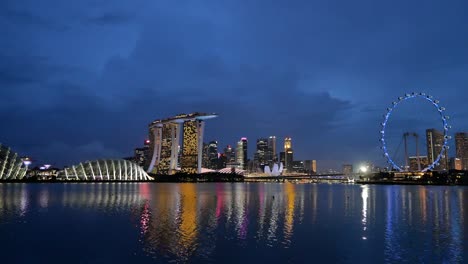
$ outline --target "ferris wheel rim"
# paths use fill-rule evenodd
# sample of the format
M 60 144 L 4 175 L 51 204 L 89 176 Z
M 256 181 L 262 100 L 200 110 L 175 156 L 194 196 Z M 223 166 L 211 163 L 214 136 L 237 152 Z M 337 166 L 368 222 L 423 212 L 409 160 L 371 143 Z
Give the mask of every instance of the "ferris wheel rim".
M 424 93 L 414 93 L 408 94 L 408 93 L 403 96 L 398 97 L 398 101 L 394 101 L 390 107 L 388 108 L 386 113 L 384 116 L 384 120 L 381 124 L 380 139 L 382 145 L 381 148 L 388 163 L 395 169 L 401 172 L 405 171 L 393 161 L 388 152 L 387 145 L 385 137 L 385 132 L 389 118 L 396 107 L 401 103 L 411 99 L 417 98 L 421 98 L 425 99 L 431 103 L 437 110 L 441 118 L 443 125 L 443 131 L 444 141 L 440 153 L 438 153 L 437 157 L 433 162 L 423 169 L 422 168 L 421 172 L 425 172 L 432 169 L 438 165 L 445 152 L 448 148 L 448 141 L 450 138 L 448 134 L 450 127 L 448 123 L 449 116 L 444 115 L 445 108 L 440 105 L 438 100 L 434 99 L 431 95 L 427 95 Z

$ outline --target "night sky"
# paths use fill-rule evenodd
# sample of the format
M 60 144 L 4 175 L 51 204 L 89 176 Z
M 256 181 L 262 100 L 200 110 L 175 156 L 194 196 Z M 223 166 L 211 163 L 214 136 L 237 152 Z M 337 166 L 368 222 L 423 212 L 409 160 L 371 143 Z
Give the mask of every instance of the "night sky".
M 216 112 L 220 117 L 207 121 L 205 141 L 218 140 L 221 148 L 247 136 L 251 157 L 256 138 L 277 135 L 279 150 L 286 135 L 292 137 L 295 159 L 317 159 L 319 170 L 341 167 L 342 163 L 358 163 L 364 160 L 385 164 L 379 148 L 379 126 L 386 109 L 397 97 L 409 92 L 426 92 L 439 99 L 451 117 L 452 132 L 468 130 L 468 14 L 468 1 L 381 1 L 369 0 L 285 1 L 209 0 L 205 1 L 151 0 L 114 1 L 6 0 L 0 2 L 0 142 L 11 147 L 22 155 L 29 155 L 39 163 L 51 163 L 60 167 L 91 159 L 131 156 L 135 147 L 141 146 L 148 133 L 147 125 L 153 120 L 187 112 Z M 438 113 L 425 115 L 424 103 L 414 103 L 395 114 L 394 129 L 423 131 L 430 126 L 441 127 L 439 123 L 431 124 Z

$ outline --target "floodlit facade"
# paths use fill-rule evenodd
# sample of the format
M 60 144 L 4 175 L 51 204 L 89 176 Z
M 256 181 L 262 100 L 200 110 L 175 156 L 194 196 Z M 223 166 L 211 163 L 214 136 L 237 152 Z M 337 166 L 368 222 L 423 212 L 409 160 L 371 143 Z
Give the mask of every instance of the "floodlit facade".
M 83 180 L 94 181 L 92 180 L 101 181 L 143 181 L 154 179 L 146 173 L 143 168 L 130 161 L 118 159 L 116 160 L 101 160 L 89 161 L 72 166 L 59 172 L 59 178 L 65 180 Z
M 0 144 L 0 180 L 19 180 L 23 179 L 26 174 L 27 170 L 18 154 L 14 152 L 9 148 Z

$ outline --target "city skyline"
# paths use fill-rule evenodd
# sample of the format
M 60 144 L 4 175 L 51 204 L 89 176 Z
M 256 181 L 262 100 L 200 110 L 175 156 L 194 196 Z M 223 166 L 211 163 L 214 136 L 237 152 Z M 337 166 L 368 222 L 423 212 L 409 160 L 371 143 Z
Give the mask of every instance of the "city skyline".
M 118 158 L 132 155 L 132 150 L 147 138 L 146 123 L 158 116 L 169 116 L 183 112 L 216 112 L 221 116 L 207 125 L 206 141 L 218 140 L 220 146 L 235 145 L 240 136 L 254 139 L 274 135 L 279 139 L 289 136 L 295 140 L 294 157 L 298 159 L 316 158 L 320 167 L 341 169 L 342 164 L 354 164 L 364 160 L 385 165 L 378 143 L 379 122 L 389 104 L 402 94 L 415 91 L 428 93 L 439 99 L 447 109 L 454 132 L 468 131 L 468 112 L 464 106 L 467 97 L 464 61 L 468 59 L 465 43 L 468 37 L 465 26 L 468 20 L 464 13 L 466 3 L 426 1 L 422 11 L 418 3 L 396 2 L 370 4 L 366 2 L 341 3 L 346 6 L 302 1 L 292 3 L 240 3 L 236 1 L 198 4 L 140 0 L 136 3 L 115 0 L 112 4 L 79 2 L 73 8 L 47 0 L 39 6 L 31 2 L 7 2 L 0 4 L 0 19 L 6 26 L 0 29 L 5 38 L 0 53 L 0 112 L 4 125 L 0 137 L 1 143 L 39 162 L 61 166 L 101 158 Z M 422 119 L 401 116 L 400 127 L 413 131 L 405 122 L 423 129 L 438 128 Z M 451 139 L 449 155 L 454 157 L 455 143 Z

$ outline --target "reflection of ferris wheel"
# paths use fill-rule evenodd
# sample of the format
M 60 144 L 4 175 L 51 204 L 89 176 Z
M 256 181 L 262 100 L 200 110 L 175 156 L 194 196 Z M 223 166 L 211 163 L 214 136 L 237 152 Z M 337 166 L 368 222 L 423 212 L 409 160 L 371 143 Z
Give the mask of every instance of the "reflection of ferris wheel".
M 387 125 L 389 119 L 394 109 L 401 103 L 407 100 L 417 98 L 421 98 L 425 99 L 433 105 L 437 110 L 441 118 L 443 125 L 443 145 L 440 152 L 435 160 L 425 168 L 420 171 L 424 172 L 430 170 L 437 166 L 439 162 L 448 148 L 448 141 L 450 138 L 448 135 L 448 131 L 450 127 L 446 121 L 450 118 L 444 114 L 445 108 L 440 106 L 438 100 L 434 100 L 432 96 L 421 93 L 412 93 L 398 98 L 398 101 L 393 102 L 391 107 L 387 108 L 387 112 L 384 116 L 384 120 L 381 124 L 381 139 L 382 147 L 381 147 L 388 162 L 393 168 L 399 171 L 406 171 L 396 164 L 390 156 L 388 152 L 386 139 L 385 138 L 385 132 Z

